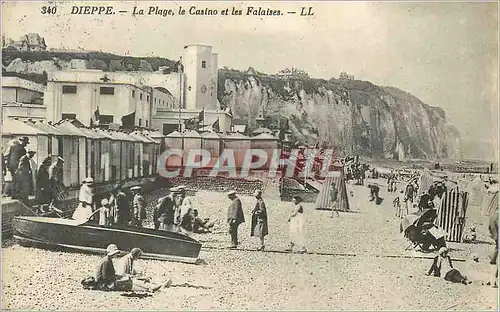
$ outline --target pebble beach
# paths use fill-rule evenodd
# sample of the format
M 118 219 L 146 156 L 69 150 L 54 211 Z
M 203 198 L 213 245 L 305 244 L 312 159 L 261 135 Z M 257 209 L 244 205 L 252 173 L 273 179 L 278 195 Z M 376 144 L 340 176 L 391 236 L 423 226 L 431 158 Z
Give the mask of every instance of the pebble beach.
M 400 220 L 394 216 L 395 210 L 392 206 L 393 195 L 382 189 L 380 194 L 385 200 L 380 206 L 368 201 L 369 189 L 365 186 L 348 185 L 354 196 L 349 196 L 351 212 L 341 212 L 338 218 L 329 211 L 315 210 L 313 203 L 303 203 L 306 219 L 306 243 L 309 254 L 283 253 L 288 244 L 288 217 L 293 205 L 264 194 L 269 216 L 269 234 L 266 239 L 266 252 L 256 251 L 258 240 L 250 236 L 250 213 L 255 201 L 252 197 L 241 195 L 246 221 L 239 229 L 239 250 L 228 250 L 229 238 L 224 221 L 229 202 L 224 193 L 200 191 L 193 197 L 201 216 L 219 220 L 212 234 L 192 234 L 203 246 L 200 257 L 203 261 L 198 265 L 148 260 L 137 260 L 136 268 L 159 282 L 171 278 L 174 283 L 171 287 L 143 298 L 124 297 L 121 292 L 103 292 L 83 289 L 79 281 L 93 274 L 101 256 L 21 247 L 12 240 L 4 241 L 2 249 L 2 308 L 8 310 L 176 310 L 274 310 L 278 309 L 371 310 L 389 309 L 448 310 L 497 310 L 498 289 L 486 284 L 494 280 L 496 266 L 489 264 L 489 256 L 495 247 L 484 226 L 478 229 L 479 244 L 448 243 L 451 257 L 456 260 L 453 265 L 470 278 L 470 285 L 452 284 L 440 278 L 425 276 L 435 254 L 404 250 L 410 243 L 399 231 Z M 147 195 L 146 199 L 151 202 L 163 194 L 161 189 Z M 480 256 L 477 263 L 470 260 L 471 252 Z

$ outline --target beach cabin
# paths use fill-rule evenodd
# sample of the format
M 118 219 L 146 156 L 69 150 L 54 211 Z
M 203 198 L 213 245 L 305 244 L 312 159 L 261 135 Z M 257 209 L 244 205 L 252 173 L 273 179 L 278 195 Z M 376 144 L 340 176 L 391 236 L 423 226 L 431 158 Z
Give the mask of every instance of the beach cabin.
M 247 136 L 240 133 L 234 133 L 227 135 L 223 136 L 223 142 L 224 146 L 223 149 L 228 151 L 234 155 L 235 163 L 235 167 L 239 169 L 241 168 L 246 154 L 251 148 L 251 139 Z
M 274 157 L 279 157 L 279 154 L 274 154 L 278 149 L 278 139 L 271 134 L 267 133 L 263 133 L 251 138 L 251 148 L 265 151 L 267 158 L 266 164 L 259 168 L 263 170 L 269 168 Z
M 212 132 L 205 132 L 201 134 L 202 140 L 202 149 L 206 150 L 210 153 L 211 157 L 211 159 L 209 163 L 206 167 L 211 168 L 215 165 L 220 155 L 222 146 L 222 137 L 218 133 Z

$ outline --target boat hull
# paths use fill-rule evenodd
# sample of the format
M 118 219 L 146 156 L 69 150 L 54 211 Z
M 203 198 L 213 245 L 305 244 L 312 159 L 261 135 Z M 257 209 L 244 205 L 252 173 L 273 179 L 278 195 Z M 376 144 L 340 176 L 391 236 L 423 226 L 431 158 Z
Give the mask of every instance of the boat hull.
M 57 246 L 85 252 L 98 253 L 105 253 L 108 244 L 116 244 L 122 252 L 126 252 L 135 247 L 141 248 L 143 252 L 142 258 L 149 259 L 172 261 L 191 263 L 196 263 L 201 249 L 201 243 L 185 235 L 176 232 L 158 231 L 151 229 L 122 226 L 105 227 L 94 224 L 78 225 L 77 221 L 64 219 L 39 217 L 14 217 L 13 222 L 13 237 L 22 244 L 29 244 L 42 247 Z

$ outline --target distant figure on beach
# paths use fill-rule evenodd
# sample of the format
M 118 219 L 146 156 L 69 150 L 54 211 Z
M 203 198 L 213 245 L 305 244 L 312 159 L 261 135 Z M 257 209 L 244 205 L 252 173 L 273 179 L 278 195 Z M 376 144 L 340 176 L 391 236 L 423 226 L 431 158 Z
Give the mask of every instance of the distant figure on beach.
M 294 196 L 293 198 L 294 208 L 288 220 L 289 224 L 290 243 L 289 247 L 285 251 L 292 252 L 294 247 L 297 246 L 300 248 L 298 252 L 301 253 L 307 253 L 307 250 L 305 246 L 305 223 L 304 210 L 301 204 L 302 200 L 301 196 Z
M 74 212 L 72 218 L 79 221 L 84 222 L 88 220 L 92 215 L 93 211 L 94 197 L 94 188 L 93 190 L 94 180 L 90 177 L 86 177 L 82 182 L 79 194 L 79 202 L 78 206 Z
M 176 202 L 178 195 L 179 197 L 180 190 L 176 187 L 169 188 L 170 194 L 163 198 L 159 200 L 159 204 L 156 206 L 153 214 L 153 218 L 155 229 L 158 230 L 174 231 L 174 225 Z
M 240 199 L 236 196 L 236 192 L 231 190 L 228 194 L 228 198 L 232 201 L 228 208 L 227 215 L 227 221 L 229 225 L 229 232 L 231 236 L 231 244 L 230 249 L 236 249 L 239 243 L 238 240 L 238 228 L 240 224 L 245 222 L 244 217 L 242 206 Z
M 260 247 L 256 250 L 260 251 L 264 251 L 265 247 L 264 242 L 265 236 L 268 235 L 268 226 L 267 211 L 265 203 L 262 197 L 262 190 L 257 190 L 253 193 L 256 199 L 256 203 L 254 209 L 252 210 L 251 235 L 260 238 Z
M 64 200 L 66 193 L 64 185 L 64 179 L 63 181 L 64 175 L 63 171 L 64 159 L 59 155 L 57 159 L 49 168 L 48 173 L 51 186 L 52 194 L 52 205 L 57 206 L 60 202 Z
M 110 216 L 110 212 L 109 203 L 108 199 L 105 198 L 101 200 L 101 206 L 99 209 L 99 225 L 106 226 L 111 226 L 112 222 L 112 220 Z
M 126 194 L 123 191 L 121 185 L 117 185 L 110 197 L 109 201 L 112 211 L 111 215 L 113 216 L 113 223 L 125 225 L 129 223 L 130 219 L 130 212 L 129 201 Z
M 338 211 L 339 208 L 338 191 L 334 184 L 333 186 L 332 184 L 330 191 L 330 199 L 332 207 L 332 214 L 331 216 L 332 218 L 335 213 L 337 216 L 341 216 L 340 215 Z
M 132 192 L 134 197 L 133 198 L 133 208 L 132 219 L 130 225 L 138 227 L 142 227 L 143 226 L 143 222 L 146 218 L 147 220 L 146 208 L 146 204 L 147 204 L 144 198 L 141 193 L 141 187 L 139 186 L 135 186 L 130 189 Z
M 379 193 L 380 189 L 379 186 L 378 186 L 374 184 L 369 184 L 368 187 L 370 190 L 370 201 L 376 201 L 379 197 Z

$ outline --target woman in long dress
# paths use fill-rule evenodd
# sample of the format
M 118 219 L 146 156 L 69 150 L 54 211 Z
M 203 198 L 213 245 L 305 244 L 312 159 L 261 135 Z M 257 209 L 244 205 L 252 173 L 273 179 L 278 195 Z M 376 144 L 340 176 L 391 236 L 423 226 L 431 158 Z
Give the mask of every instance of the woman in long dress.
M 74 213 L 72 217 L 74 220 L 78 220 L 83 222 L 88 220 L 93 213 L 93 209 L 92 205 L 94 200 L 93 183 L 94 182 L 92 178 L 89 177 L 84 180 L 80 190 L 79 197 L 79 204 Z
M 289 224 L 290 236 L 290 247 L 285 251 L 293 251 L 293 247 L 296 246 L 299 248 L 299 253 L 307 253 L 307 249 L 305 247 L 305 223 L 304 210 L 301 204 L 302 200 L 301 196 L 294 196 L 293 198 L 294 208 L 288 220 Z

